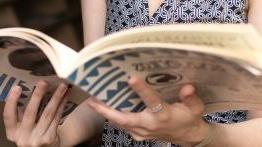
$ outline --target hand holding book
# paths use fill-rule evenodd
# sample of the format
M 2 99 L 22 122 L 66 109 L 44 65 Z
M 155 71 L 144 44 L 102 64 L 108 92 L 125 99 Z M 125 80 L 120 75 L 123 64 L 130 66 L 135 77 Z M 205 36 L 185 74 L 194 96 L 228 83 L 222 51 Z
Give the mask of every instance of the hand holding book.
M 93 98 L 90 99 L 88 104 L 92 108 L 107 119 L 118 127 L 120 127 L 126 130 L 131 134 L 132 138 L 138 141 L 154 139 L 160 140 L 164 140 L 170 142 L 174 142 L 182 144 L 189 143 L 192 145 L 196 144 L 200 142 L 208 135 L 209 128 L 207 123 L 202 119 L 202 114 L 204 110 L 204 105 L 200 98 L 195 94 L 195 88 L 191 85 L 184 85 L 180 91 L 180 102 L 171 104 L 169 104 L 162 99 L 155 91 L 151 89 L 140 80 L 136 77 L 132 77 L 129 81 L 130 86 L 136 91 L 143 101 L 147 107 L 141 112 L 136 113 L 128 112 L 120 112 L 113 109 L 100 102 Z
M 40 105 L 48 86 L 44 81 L 38 82 L 30 100 L 23 114 L 17 111 L 17 107 L 18 99 L 20 98 L 22 91 L 21 87 L 17 86 L 13 87 L 8 95 L 3 115 L 4 115 L 4 123 L 5 125 L 7 138 L 11 141 L 16 143 L 19 146 L 59 146 L 59 139 L 57 131 L 58 130 L 58 126 L 62 116 L 63 110 L 67 101 L 65 95 L 68 87 L 64 84 L 60 84 L 56 91 L 54 93 L 48 104 L 38 119 L 38 114 Z

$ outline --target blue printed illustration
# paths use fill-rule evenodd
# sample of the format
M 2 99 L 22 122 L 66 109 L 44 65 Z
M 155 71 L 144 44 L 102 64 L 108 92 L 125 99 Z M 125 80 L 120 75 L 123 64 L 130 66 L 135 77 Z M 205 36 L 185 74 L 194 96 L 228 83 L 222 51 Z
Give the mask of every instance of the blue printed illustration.
M 144 108 L 144 104 L 139 97 L 129 86 L 127 82 L 129 72 L 132 65 L 128 65 L 134 61 L 138 61 L 142 58 L 151 58 L 157 53 L 161 53 L 166 55 L 171 53 L 170 51 L 164 50 L 158 50 L 160 51 L 152 50 L 136 50 L 130 49 L 132 50 L 125 50 L 117 52 L 111 52 L 102 56 L 93 59 L 87 62 L 81 67 L 74 71 L 67 79 L 76 85 L 80 86 L 83 90 L 96 97 L 104 102 L 108 105 L 118 110 L 138 111 Z

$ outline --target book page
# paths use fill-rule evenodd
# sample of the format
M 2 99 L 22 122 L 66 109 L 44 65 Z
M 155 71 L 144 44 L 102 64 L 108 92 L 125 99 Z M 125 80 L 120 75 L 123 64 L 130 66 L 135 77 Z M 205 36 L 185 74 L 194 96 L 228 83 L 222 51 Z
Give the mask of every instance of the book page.
M 66 77 L 63 75 L 68 73 L 67 68 L 73 64 L 71 63 L 77 59 L 77 52 L 65 45 L 56 40 L 41 32 L 32 29 L 22 28 L 3 28 L 5 29 L 0 29 L 0 36 L 4 36 L 15 37 L 23 39 L 32 42 L 41 49 L 47 55 L 53 66 L 56 72 L 59 77 Z
M 80 53 L 80 57 L 85 58 L 89 54 L 93 54 L 112 47 L 126 44 L 149 43 L 182 44 L 199 46 L 203 46 L 213 48 L 218 48 L 222 50 L 228 50 L 232 51 L 236 53 L 246 53 L 255 52 L 259 50 L 261 52 L 260 46 L 262 45 L 262 41 L 261 37 L 252 26 L 248 25 L 232 24 L 185 24 L 182 25 L 177 24 L 173 25 L 165 25 L 146 27 L 132 29 L 115 33 L 97 41 L 89 46 L 85 47 Z
M 22 94 L 19 100 L 18 107 L 20 109 L 24 109 L 29 100 L 38 80 L 45 80 L 49 85 L 45 97 L 41 106 L 40 110 L 43 110 L 48 101 L 59 84 L 66 81 L 57 77 L 54 69 L 51 64 L 49 60 L 46 56 L 38 47 L 31 43 L 22 39 L 11 37 L 0 37 L 0 102 L 4 102 L 12 86 L 19 85 L 22 89 Z M 79 89 L 73 86 L 69 91 L 67 95 L 69 101 L 68 101 L 63 115 L 64 117 L 72 112 L 76 106 L 89 96 Z
M 128 75 L 137 75 L 161 95 L 164 100 L 170 103 L 178 101 L 178 93 L 182 86 L 186 84 L 191 84 L 196 87 L 197 93 L 204 102 L 206 106 L 206 112 L 220 111 L 232 109 L 235 110 L 262 109 L 262 80 L 261 76 L 257 76 L 248 71 L 244 66 L 228 58 L 224 58 L 208 54 L 178 49 L 172 49 L 152 47 L 138 47 L 114 52 L 110 52 L 92 59 L 87 62 L 72 73 L 67 79 L 84 90 L 114 108 L 119 110 L 138 111 L 143 108 L 143 103 L 136 93 L 127 84 Z

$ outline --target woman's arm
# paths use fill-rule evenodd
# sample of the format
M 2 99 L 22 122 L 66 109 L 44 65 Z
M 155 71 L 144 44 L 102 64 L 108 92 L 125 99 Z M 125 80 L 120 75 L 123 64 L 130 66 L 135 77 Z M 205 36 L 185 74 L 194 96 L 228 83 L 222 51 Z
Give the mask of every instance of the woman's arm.
M 58 133 L 61 140 L 61 146 L 72 146 L 84 141 L 91 139 L 103 131 L 104 118 L 88 107 L 87 101 L 85 101 L 75 109 L 70 115 L 59 129 Z M 82 14 L 85 45 L 89 44 L 98 39 L 104 36 L 105 32 L 106 7 L 106 0 L 81 0 Z
M 216 132 L 214 137 L 210 144 L 209 144 L 205 147 L 222 147 L 220 146 L 229 147 L 258 147 L 262 146 L 262 118 L 256 118 L 258 119 L 254 119 L 240 123 L 231 125 L 221 124 L 215 126 Z
M 224 124 L 216 125 L 215 128 L 217 132 L 216 133 L 213 140 L 212 141 L 208 146 L 209 147 L 218 147 L 222 146 L 229 147 L 257 147 L 262 146 L 262 111 L 255 111 L 253 110 L 248 112 L 248 118 L 249 120 L 241 123 L 230 125 Z M 249 0 L 248 22 L 255 26 L 257 30 L 261 33 L 262 33 L 262 0 Z
M 106 0 L 81 0 L 82 10 L 83 27 L 84 33 L 84 39 L 85 45 L 86 45 L 104 36 L 105 32 L 105 28 L 106 12 Z
M 249 0 L 249 4 L 248 19 L 249 23 L 253 24 L 258 30 L 259 31 L 262 33 L 262 8 L 261 10 L 262 6 L 262 1 L 260 0 Z
M 90 108 L 87 104 L 87 100 L 86 100 L 73 111 L 68 117 L 61 127 L 59 128 L 58 133 L 61 143 L 61 147 L 73 146 L 82 142 L 86 141 L 90 141 L 96 137 L 98 135 L 102 134 L 104 121 L 105 121 L 103 117 L 102 117 Z
M 262 6 L 262 0 L 249 0 L 249 4 L 248 19 L 249 17 L 248 22 L 255 26 L 255 27 L 261 34 L 262 36 L 262 8 L 261 10 Z M 249 111 L 248 115 L 248 119 L 256 118 L 261 117 L 262 117 L 262 111 L 256 111 L 252 110 L 254 111 Z
M 211 147 L 219 147 L 223 146 L 228 147 L 257 147 L 262 146 L 262 111 L 257 111 L 253 110 L 248 112 L 248 119 L 250 120 L 241 123 L 230 125 L 225 124 L 221 124 L 214 126 L 217 132 L 216 133 L 213 140 L 212 141 L 209 145 L 206 146 Z M 257 30 L 261 33 L 262 33 L 262 0 L 249 0 L 248 22 L 255 26 Z

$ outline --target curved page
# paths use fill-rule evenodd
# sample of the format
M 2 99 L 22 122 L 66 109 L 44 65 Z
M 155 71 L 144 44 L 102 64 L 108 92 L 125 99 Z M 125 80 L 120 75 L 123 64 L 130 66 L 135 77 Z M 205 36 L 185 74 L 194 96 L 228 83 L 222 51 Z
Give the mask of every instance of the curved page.
M 187 84 L 193 84 L 196 88 L 199 95 L 203 100 L 206 106 L 206 111 L 213 111 L 229 109 L 262 109 L 262 91 L 261 76 L 256 76 L 247 70 L 247 65 L 240 64 L 241 62 L 212 55 L 179 49 L 151 48 L 141 48 L 137 47 L 109 53 L 105 54 L 88 61 L 72 73 L 68 78 L 69 81 L 79 86 L 85 91 L 95 96 L 109 105 L 119 110 L 138 111 L 143 108 L 143 104 L 137 95 L 127 84 L 127 77 L 130 75 L 138 75 L 149 85 L 161 94 L 162 98 L 171 103 L 178 101 L 178 92 L 182 85 Z

